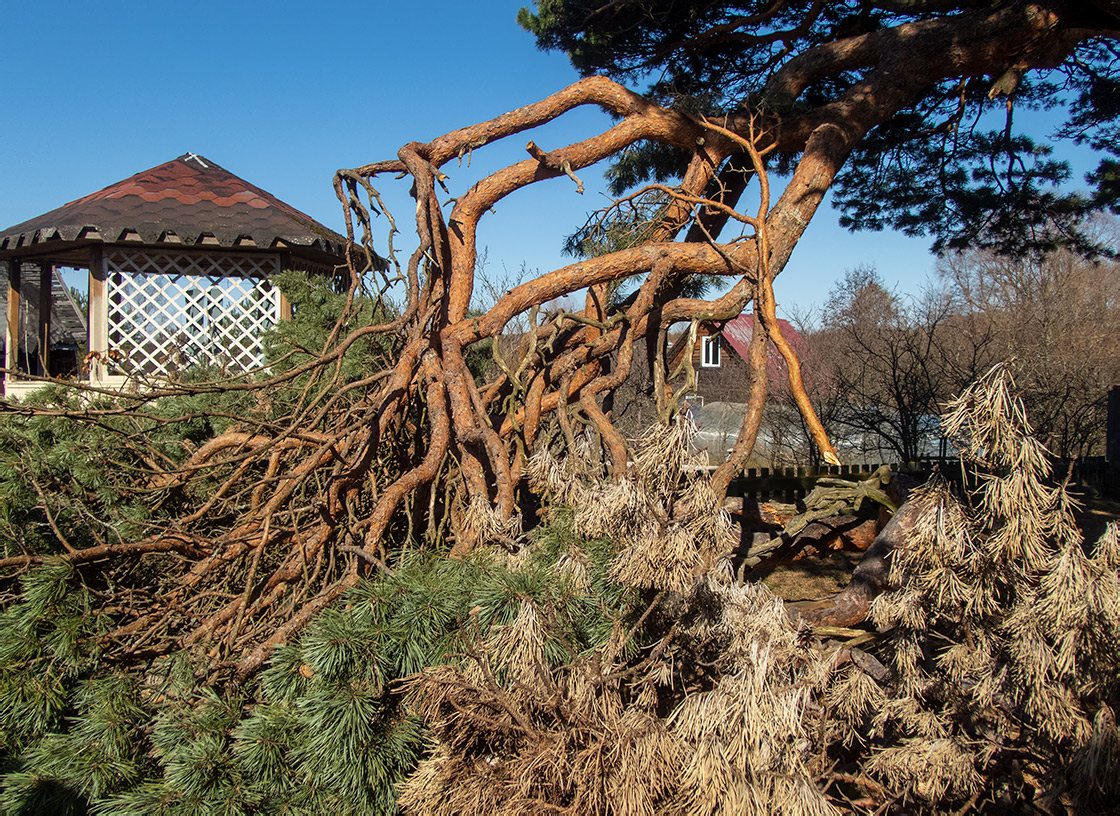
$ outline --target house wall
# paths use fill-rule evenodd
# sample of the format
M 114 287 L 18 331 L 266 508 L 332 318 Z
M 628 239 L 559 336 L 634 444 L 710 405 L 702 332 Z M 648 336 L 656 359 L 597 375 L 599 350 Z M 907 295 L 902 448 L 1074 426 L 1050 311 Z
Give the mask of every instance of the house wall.
M 698 329 L 697 341 L 692 351 L 691 363 L 696 374 L 695 392 L 704 402 L 713 401 L 738 403 L 746 401 L 750 383 L 749 365 L 735 350 L 726 338 L 720 337 L 720 362 L 718 366 L 704 366 L 702 358 L 703 337 L 711 336 L 711 329 L 702 325 Z M 684 349 L 683 344 L 671 357 L 678 361 Z M 674 362 L 671 367 L 675 367 L 680 363 Z
M 624 384 L 616 390 L 604 407 L 611 411 L 612 421 L 622 434 L 630 439 L 639 436 L 658 420 L 647 348 L 645 343 L 635 344 L 630 376 Z M 721 345 L 720 364 L 717 368 L 701 366 L 700 342 L 698 341 L 692 355 L 692 363 L 697 381 L 695 391 L 699 399 L 688 398 L 695 408 L 702 403 L 716 402 L 737 404 L 746 402 L 750 381 L 748 364 L 725 341 Z M 678 368 L 685 346 L 683 336 L 670 345 L 670 370 Z M 672 382 L 673 389 L 679 389 L 683 383 L 682 377 Z M 741 421 L 741 413 L 736 422 L 733 437 Z
M 700 340 L 692 355 L 697 381 L 695 391 L 704 401 L 739 402 L 746 402 L 750 381 L 749 365 L 730 346 L 727 342 L 721 339 L 720 363 L 718 367 L 706 367 L 701 364 Z

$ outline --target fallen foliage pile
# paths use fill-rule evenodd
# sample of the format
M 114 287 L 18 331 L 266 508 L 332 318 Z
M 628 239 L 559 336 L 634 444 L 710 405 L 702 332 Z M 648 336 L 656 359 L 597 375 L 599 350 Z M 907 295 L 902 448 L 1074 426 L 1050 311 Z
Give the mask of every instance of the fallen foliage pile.
M 889 554 L 889 589 L 873 601 L 870 620 L 855 628 L 813 628 L 763 586 L 737 581 L 731 565 L 738 539 L 705 478 L 690 474 L 686 426 L 660 427 L 638 442 L 626 473 L 606 469 L 592 439 L 582 437 L 565 457 L 539 452 L 531 464 L 533 483 L 547 498 L 548 513 L 536 530 L 454 560 L 432 551 L 407 549 L 317 617 L 250 684 L 221 686 L 207 673 L 205 656 L 183 651 L 124 668 L 105 658 L 106 621 L 95 611 L 97 590 L 67 561 L 47 562 L 27 575 L 0 612 L 0 813 L 137 814 L 236 813 L 528 813 L 701 814 L 955 811 L 1034 808 L 1051 814 L 1105 812 L 1118 795 L 1120 740 L 1117 729 L 1120 542 L 1115 524 L 1091 547 L 1081 539 L 1064 486 L 1047 486 L 1046 459 L 999 369 L 957 400 L 948 421 L 971 478 L 964 496 L 935 481 L 911 498 L 909 535 Z
M 476 636 L 460 659 L 409 679 L 409 704 L 431 725 L 432 753 L 405 785 L 400 803 L 408 812 L 791 813 L 937 810 L 1032 806 L 1052 813 L 1106 811 L 1116 799 L 1120 740 L 1116 730 L 1120 546 L 1115 525 L 1089 550 L 1075 525 L 1065 486 L 1047 487 L 1046 451 L 1034 440 L 1007 373 L 999 368 L 958 399 L 946 421 L 972 477 L 963 497 L 936 480 L 912 498 L 910 533 L 890 557 L 890 589 L 872 604 L 873 629 L 813 631 L 763 587 L 733 581 L 722 513 L 706 503 L 703 479 L 682 479 L 683 434 L 656 437 L 639 448 L 632 470 L 621 480 L 589 479 L 586 465 L 537 458 L 538 483 L 575 505 L 575 529 L 620 541 L 610 575 L 643 592 L 630 617 L 615 620 L 608 643 L 555 664 L 546 658 L 552 611 L 526 598 L 513 624 Z M 556 566 L 569 571 L 587 558 L 575 545 Z

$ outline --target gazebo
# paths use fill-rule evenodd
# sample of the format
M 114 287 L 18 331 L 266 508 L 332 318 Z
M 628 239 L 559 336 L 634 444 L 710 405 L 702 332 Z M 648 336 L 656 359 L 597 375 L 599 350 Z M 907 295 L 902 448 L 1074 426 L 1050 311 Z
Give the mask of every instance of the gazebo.
M 332 275 L 343 262 L 345 238 L 301 212 L 201 156 L 189 153 L 0 232 L 0 262 L 7 265 L 4 395 L 18 396 L 42 384 L 33 377 L 66 375 L 74 361 L 52 360 L 51 345 L 57 346 L 60 293 L 69 296 L 58 275 L 59 268 L 88 269 L 88 331 L 81 375 L 98 387 L 123 388 L 131 377 L 161 377 L 190 364 L 207 363 L 241 371 L 262 365 L 261 332 L 289 316 L 290 309 L 268 277 L 285 268 Z

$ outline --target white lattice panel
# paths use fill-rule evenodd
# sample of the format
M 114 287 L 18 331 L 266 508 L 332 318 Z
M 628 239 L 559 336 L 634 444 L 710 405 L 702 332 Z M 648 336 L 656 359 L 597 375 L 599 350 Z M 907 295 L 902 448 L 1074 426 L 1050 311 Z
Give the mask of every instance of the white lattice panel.
M 237 371 L 257 367 L 263 363 L 261 333 L 276 324 L 280 310 L 280 293 L 265 277 L 279 271 L 278 256 L 216 255 L 151 251 L 115 251 L 108 257 L 108 320 L 110 348 L 124 356 L 120 366 L 127 371 L 157 375 L 199 364 L 214 364 Z

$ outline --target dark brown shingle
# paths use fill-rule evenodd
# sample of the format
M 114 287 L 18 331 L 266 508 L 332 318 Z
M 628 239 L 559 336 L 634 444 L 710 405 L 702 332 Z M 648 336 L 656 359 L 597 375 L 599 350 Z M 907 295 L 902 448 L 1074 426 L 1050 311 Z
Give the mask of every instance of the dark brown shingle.
M 251 242 L 261 249 L 284 244 L 339 256 L 346 239 L 303 213 L 203 157 L 190 153 L 145 171 L 37 217 L 0 231 L 0 256 L 18 248 L 54 240 L 70 242 L 95 234 L 106 244 L 124 240 L 133 232 L 146 244 L 166 242 L 196 245 L 209 235 L 221 246 L 231 247 Z

